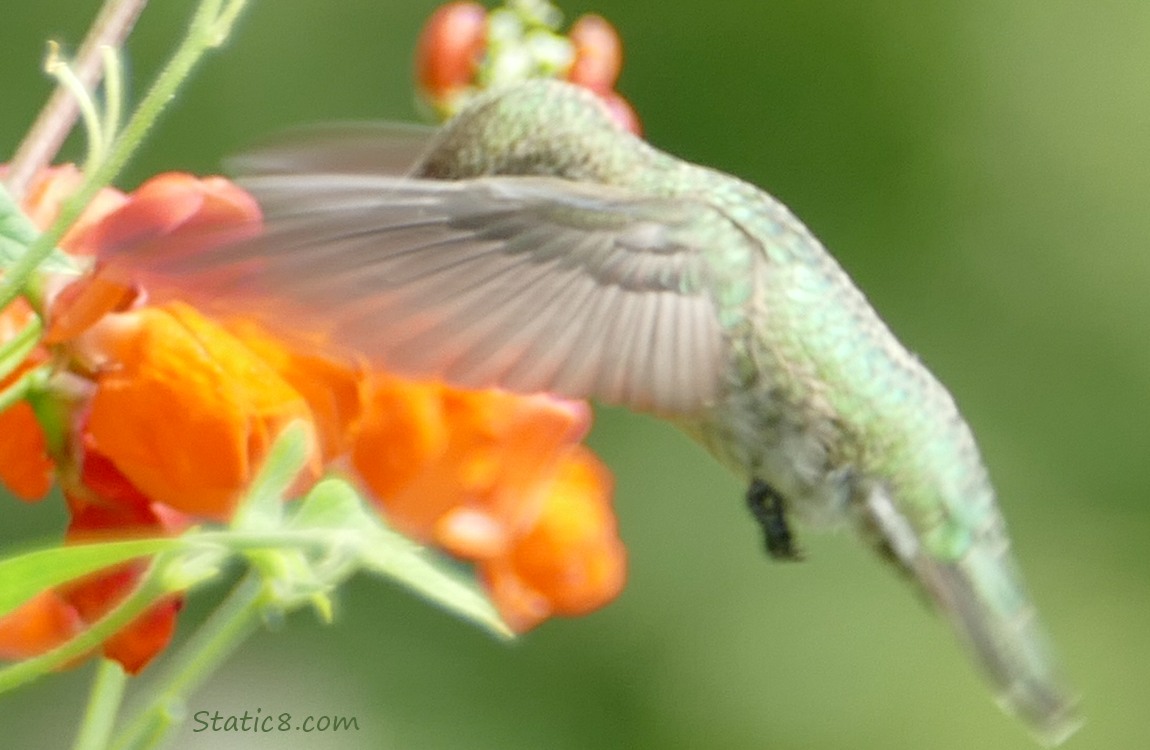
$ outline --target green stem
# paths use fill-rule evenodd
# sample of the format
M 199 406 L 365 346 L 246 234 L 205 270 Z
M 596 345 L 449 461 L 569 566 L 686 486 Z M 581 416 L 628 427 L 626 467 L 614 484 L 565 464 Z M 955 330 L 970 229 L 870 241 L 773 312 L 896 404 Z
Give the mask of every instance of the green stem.
M 51 162 L 73 126 L 78 108 L 78 103 L 65 86 L 58 85 L 33 124 L 11 160 L 5 182 L 9 193 L 16 202 L 22 198 L 30 181 L 45 166 Z M 105 69 L 103 47 L 118 48 L 127 37 L 147 0 L 106 0 L 76 55 L 74 66 L 77 76 L 88 90 L 94 89 Z
M 0 379 L 5 378 L 13 372 L 24 362 L 28 355 L 36 346 L 43 328 L 42 323 L 39 317 L 33 317 L 23 328 L 0 346 Z
M 334 542 L 347 535 L 335 530 L 311 529 L 300 530 L 239 532 L 230 530 L 198 532 L 195 540 L 222 547 L 236 553 L 242 553 L 268 549 L 272 550 L 295 549 L 303 551 L 323 551 L 337 546 Z
M 115 738 L 114 750 L 142 750 L 158 746 L 164 735 L 182 721 L 187 697 L 209 677 L 259 625 L 266 599 L 265 590 L 256 574 L 249 574 L 236 587 L 229 596 L 178 652 L 156 690 L 148 691 L 154 696 L 146 709 Z
M 45 65 L 45 70 L 56 79 L 69 92 L 77 103 L 87 132 L 88 140 L 87 149 L 88 153 L 85 165 L 85 171 L 102 160 L 109 141 L 113 136 L 103 128 L 103 121 L 95 103 L 81 79 L 60 56 L 59 45 L 50 41 L 48 61 Z
M 43 377 L 44 373 L 42 367 L 27 372 L 6 388 L 0 391 L 0 413 L 26 398 L 36 381 Z
M 65 201 L 56 220 L 7 271 L 0 281 L 0 310 L 19 295 L 41 262 L 45 259 L 95 195 L 116 177 L 134 153 L 165 107 L 173 98 L 180 85 L 208 50 L 221 44 L 246 0 L 202 0 L 191 20 L 188 33 L 110 148 L 106 158 L 94 171 L 86 175 L 83 185 Z
M 96 671 L 82 725 L 72 750 L 102 750 L 107 747 L 122 699 L 126 681 L 126 674 L 119 663 L 110 659 L 102 659 Z
M 159 558 L 149 568 L 137 588 L 114 608 L 84 631 L 60 646 L 42 654 L 19 662 L 0 670 L 0 693 L 13 689 L 64 665 L 92 651 L 110 636 L 129 624 L 142 614 L 162 596 L 168 593 L 162 582 L 160 572 L 162 563 Z
M 101 123 L 102 132 L 106 133 L 108 139 L 112 139 L 120 129 L 123 105 L 123 68 L 117 50 L 109 46 L 105 46 L 101 50 L 104 67 L 106 71 L 103 87 L 104 94 L 103 101 L 103 117 Z M 102 145 L 105 149 L 111 145 L 110 141 Z

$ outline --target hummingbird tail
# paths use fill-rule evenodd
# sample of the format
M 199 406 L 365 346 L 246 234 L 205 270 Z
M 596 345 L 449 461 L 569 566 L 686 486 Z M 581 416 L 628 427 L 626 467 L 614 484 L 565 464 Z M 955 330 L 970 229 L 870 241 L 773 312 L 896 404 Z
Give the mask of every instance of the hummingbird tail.
M 949 561 L 934 556 L 920 543 L 918 534 L 885 493 L 876 491 L 868 501 L 869 519 L 899 563 L 911 573 L 946 617 L 997 693 L 1000 707 L 1024 721 L 1045 745 L 1058 746 L 1081 726 L 1076 697 L 1067 689 L 1056 660 L 1009 551 L 1009 543 L 999 522 L 993 541 L 974 543 L 963 556 Z

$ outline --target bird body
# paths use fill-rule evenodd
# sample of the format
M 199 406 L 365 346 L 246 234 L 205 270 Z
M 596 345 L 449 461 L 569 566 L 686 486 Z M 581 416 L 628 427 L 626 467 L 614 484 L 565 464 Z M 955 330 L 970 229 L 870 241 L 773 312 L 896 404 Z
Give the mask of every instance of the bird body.
M 911 576 L 949 619 L 1007 705 L 1052 742 L 1074 729 L 1074 713 L 1010 553 L 1005 527 L 974 439 L 946 389 L 900 344 L 821 243 L 785 206 L 748 182 L 674 158 L 617 127 L 591 93 L 556 81 L 536 81 L 483 95 L 437 133 L 407 175 L 380 175 L 330 143 L 321 159 L 306 144 L 264 153 L 258 174 L 243 181 L 268 213 L 263 235 L 201 256 L 122 253 L 110 262 L 217 305 L 261 313 L 272 326 L 326 326 L 324 334 L 402 374 L 440 378 L 458 385 L 541 391 L 629 406 L 676 422 L 753 488 L 749 496 L 776 500 L 765 512 L 768 545 L 778 541 L 780 556 L 794 556 L 784 518 L 792 514 L 811 526 L 848 526 Z

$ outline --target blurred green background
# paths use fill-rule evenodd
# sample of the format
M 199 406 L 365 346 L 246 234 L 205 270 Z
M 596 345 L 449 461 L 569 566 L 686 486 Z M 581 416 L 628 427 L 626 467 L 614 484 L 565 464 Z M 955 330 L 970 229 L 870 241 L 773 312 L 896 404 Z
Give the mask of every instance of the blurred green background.
M 636 107 L 654 145 L 740 175 L 779 195 L 821 236 L 894 329 L 950 387 L 980 439 L 1035 597 L 1083 699 L 1088 723 L 1067 748 L 1139 748 L 1150 742 L 1150 400 L 1150 3 L 996 0 L 922 2 L 605 0 L 564 4 L 569 18 L 594 9 L 618 25 L 628 57 L 620 88 Z M 190 703 L 188 710 L 356 716 L 360 732 L 346 735 L 227 735 L 181 731 L 178 748 L 885 748 L 1033 748 L 1020 726 L 998 711 L 941 622 L 847 535 L 801 535 L 810 560 L 801 565 L 771 565 L 741 502 L 742 486 L 675 431 L 643 417 L 601 408 L 591 443 L 616 472 L 618 514 L 631 557 L 630 583 L 619 600 L 594 616 L 550 623 L 508 647 L 376 580 L 359 580 L 342 592 L 337 623 L 325 628 L 306 612 L 255 639 Z M 329 119 L 414 117 L 409 64 L 415 35 L 435 2 L 254 0 L 233 41 L 202 68 L 122 181 L 125 188 L 162 169 L 214 171 L 221 156 L 286 124 Z M 0 149 L 10 153 L 50 89 L 38 66 L 48 37 L 76 45 L 99 4 L 94 0 L 6 3 L 0 24 Z M 88 670 L 56 676 L 0 701 L 2 745 L 15 748 L 66 747 L 82 702 Z M 132 79 L 141 88 L 179 37 L 191 3 L 156 2 L 144 15 L 128 49 Z M 4 501 L 4 544 L 60 528 L 59 510 Z M 197 620 L 221 592 L 212 588 L 193 598 L 185 621 Z

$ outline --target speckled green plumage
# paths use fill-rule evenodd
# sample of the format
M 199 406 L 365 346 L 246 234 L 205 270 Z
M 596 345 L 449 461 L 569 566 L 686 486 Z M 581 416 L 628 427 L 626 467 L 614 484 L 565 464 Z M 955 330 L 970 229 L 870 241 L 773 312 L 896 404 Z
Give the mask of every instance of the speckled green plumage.
M 781 493 L 789 511 L 815 525 L 849 524 L 912 574 L 953 621 L 1008 705 L 1053 742 L 1069 732 L 1074 723 L 1072 701 L 1062 687 L 1015 566 L 988 476 L 971 434 L 948 392 L 895 338 L 822 245 L 785 206 L 752 185 L 719 172 L 680 161 L 617 129 L 587 93 L 553 83 L 534 83 L 487 97 L 459 115 L 416 169 L 417 176 L 453 180 L 490 175 L 538 175 L 616 187 L 639 194 L 705 204 L 687 238 L 706 259 L 704 276 L 684 279 L 684 291 L 706 284 L 723 331 L 726 363 L 719 397 L 698 412 L 674 419 L 742 477 L 762 479 Z
M 943 536 L 963 538 L 962 528 L 978 527 L 995 515 L 991 490 L 972 438 L 946 390 L 896 340 L 842 270 L 810 232 L 783 205 L 756 187 L 720 172 L 680 161 L 617 129 L 591 99 L 572 89 L 541 83 L 522 87 L 512 96 L 493 96 L 465 112 L 418 167 L 418 175 L 441 179 L 458 179 L 492 174 L 557 176 L 579 182 L 612 185 L 647 194 L 705 202 L 715 209 L 694 232 L 704 239 L 710 286 L 731 350 L 729 391 L 754 391 L 765 401 L 786 403 L 800 421 L 826 422 L 826 430 L 836 433 L 828 468 L 848 463 L 897 483 L 924 529 L 940 523 L 963 527 Z M 760 462 L 756 446 L 716 446 L 715 451 L 752 473 Z M 739 441 L 737 435 L 723 439 L 721 424 L 702 428 L 722 442 Z M 957 556 L 966 551 L 962 545 L 943 544 L 936 553 Z M 722 415 L 720 423 L 738 419 L 740 415 Z

